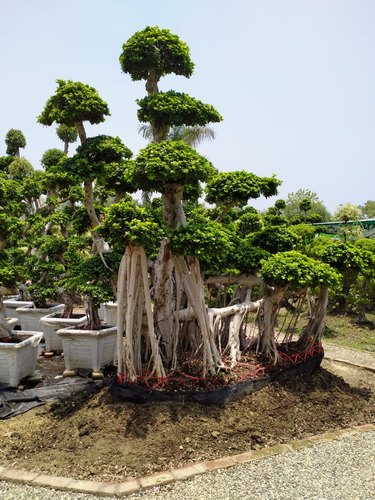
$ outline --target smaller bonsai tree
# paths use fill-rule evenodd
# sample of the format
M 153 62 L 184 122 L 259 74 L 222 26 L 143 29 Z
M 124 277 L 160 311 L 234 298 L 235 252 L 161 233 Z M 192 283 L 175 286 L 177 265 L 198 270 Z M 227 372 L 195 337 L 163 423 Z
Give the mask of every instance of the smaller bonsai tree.
M 162 76 L 173 73 L 177 75 L 181 75 L 188 78 L 193 74 L 194 65 L 190 58 L 189 47 L 176 36 L 166 29 L 161 29 L 158 27 L 146 27 L 144 30 L 136 32 L 122 47 L 122 52 L 120 56 L 120 64 L 123 72 L 130 74 L 133 81 L 146 80 L 146 89 L 148 93 L 158 92 L 158 82 Z
M 300 347 L 304 348 L 313 343 L 320 343 L 324 327 L 325 316 L 328 300 L 328 291 L 329 287 L 337 286 L 340 280 L 339 275 L 328 265 L 308 257 L 296 251 L 279 252 L 261 262 L 261 274 L 265 284 L 263 301 L 258 315 L 259 335 L 259 351 L 276 363 L 278 359 L 278 353 L 274 330 L 278 311 L 287 291 L 299 291 L 309 289 L 318 290 L 318 298 L 315 304 L 315 308 L 305 329 L 303 334 L 299 340 Z
M 218 221 L 223 220 L 231 208 L 236 207 L 242 208 L 248 203 L 249 199 L 256 199 L 263 195 L 266 198 L 277 194 L 277 188 L 281 183 L 275 176 L 271 177 L 260 177 L 252 173 L 243 171 L 225 172 L 215 173 L 208 181 L 206 187 L 206 201 L 209 203 L 215 203 L 219 214 L 217 218 Z
M 111 166 L 115 169 L 124 161 L 132 155 L 131 151 L 123 145 L 120 139 L 102 135 L 87 139 L 84 122 L 88 121 L 92 124 L 97 124 L 103 122 L 106 116 L 110 114 L 107 105 L 101 98 L 95 89 L 80 82 L 58 80 L 58 87 L 54 95 L 49 98 L 42 112 L 38 118 L 39 123 L 50 126 L 54 121 L 58 124 L 76 128 L 81 142 L 76 154 L 71 158 L 66 158 L 49 167 L 61 177 L 68 181 L 75 180 L 77 184 L 83 183 L 83 202 L 86 209 L 89 223 L 88 229 L 92 248 L 85 247 L 86 256 L 73 264 L 74 272 L 69 271 L 69 278 L 64 283 L 86 296 L 88 305 L 88 313 L 90 325 L 96 329 L 100 328 L 100 321 L 98 313 L 99 300 L 106 292 L 100 293 L 100 280 L 108 278 L 113 281 L 113 272 L 109 264 L 103 254 L 110 250 L 108 245 L 95 230 L 99 226 L 100 222 L 94 194 L 94 183 L 110 172 Z M 107 272 L 103 274 L 99 271 L 101 267 L 97 268 L 99 275 L 85 278 L 85 271 L 90 276 L 91 271 L 95 271 L 95 267 L 92 263 L 96 263 L 98 257 Z M 77 222 L 75 215 L 72 220 Z
M 78 133 L 76 127 L 67 126 L 67 125 L 62 124 L 57 127 L 56 132 L 58 137 L 64 144 L 64 154 L 67 155 L 69 150 L 69 144 L 76 142 L 78 137 Z
M 37 119 L 42 125 L 51 126 L 54 122 L 61 125 L 65 125 L 69 127 L 75 127 L 82 144 L 86 139 L 86 133 L 83 122 L 87 121 L 93 124 L 98 124 L 104 121 L 106 116 L 110 114 L 107 104 L 101 99 L 97 91 L 88 85 L 82 83 L 59 79 L 57 80 L 58 86 L 54 95 L 49 98 L 42 112 Z
M 21 130 L 15 129 L 10 129 L 6 135 L 5 142 L 7 147 L 6 152 L 7 155 L 12 156 L 20 157 L 20 149 L 25 148 L 26 144 L 26 140 Z
M 86 328 L 92 330 L 100 330 L 102 326 L 98 311 L 100 304 L 112 300 L 114 296 L 115 290 L 114 275 L 112 269 L 104 265 L 98 253 L 90 254 L 88 246 L 91 239 L 83 236 L 75 236 L 70 239 L 69 245 L 64 255 L 67 265 L 66 272 L 57 283 L 64 290 L 69 290 L 70 294 L 76 294 L 83 297 L 86 304 L 86 312 L 88 319 Z M 115 254 L 109 254 L 106 256 L 108 264 L 116 268 L 118 267 L 118 260 Z

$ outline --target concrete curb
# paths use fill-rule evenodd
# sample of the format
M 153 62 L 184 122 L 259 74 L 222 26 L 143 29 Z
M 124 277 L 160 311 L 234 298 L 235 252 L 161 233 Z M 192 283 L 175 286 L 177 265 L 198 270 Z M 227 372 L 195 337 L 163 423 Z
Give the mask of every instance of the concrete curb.
M 258 450 L 192 464 L 166 472 L 157 473 L 149 476 L 120 483 L 110 483 L 72 479 L 67 477 L 51 476 L 46 474 L 4 467 L 0 465 L 0 480 L 21 483 L 26 483 L 31 486 L 52 488 L 59 490 L 77 492 L 102 496 L 124 496 L 170 483 L 176 481 L 188 479 L 197 475 L 222 469 L 276 455 L 295 451 L 318 444 L 352 436 L 359 433 L 375 431 L 375 424 L 366 424 L 345 429 L 341 429 L 292 441 L 287 444 L 279 444 Z
M 375 368 L 368 365 L 353 363 L 344 359 L 330 357 L 325 355 L 323 359 L 327 359 L 326 360 L 340 363 L 345 364 L 349 366 L 358 368 L 364 370 L 371 371 L 369 372 L 375 373 Z

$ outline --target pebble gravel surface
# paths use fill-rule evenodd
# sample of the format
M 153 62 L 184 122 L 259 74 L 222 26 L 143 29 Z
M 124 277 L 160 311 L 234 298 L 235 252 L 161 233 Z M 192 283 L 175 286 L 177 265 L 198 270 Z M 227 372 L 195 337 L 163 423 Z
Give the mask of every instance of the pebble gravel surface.
M 175 482 L 169 485 L 142 492 L 125 497 L 129 500 L 145 499 L 184 500 L 224 500 L 228 499 L 277 500 L 301 499 L 318 500 L 375 500 L 375 432 L 363 432 L 328 442 L 318 443 L 313 446 L 217 471 L 198 476 L 186 481 Z M 0 500 L 69 500 L 73 499 L 96 500 L 97 496 L 68 492 L 61 492 L 4 482 L 0 482 Z

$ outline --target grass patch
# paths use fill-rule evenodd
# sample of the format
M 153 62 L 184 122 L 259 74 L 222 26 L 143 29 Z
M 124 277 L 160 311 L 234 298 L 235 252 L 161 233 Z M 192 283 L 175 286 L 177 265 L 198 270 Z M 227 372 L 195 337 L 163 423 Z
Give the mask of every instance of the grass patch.
M 364 351 L 375 352 L 375 314 L 368 314 L 367 319 L 374 324 L 366 324 L 360 325 L 354 322 L 354 317 L 347 315 L 336 315 L 328 314 L 326 318 L 326 327 L 323 336 L 323 342 L 351 348 Z M 283 309 L 279 312 L 276 329 L 281 330 L 281 334 L 278 338 L 282 338 L 282 334 L 287 330 L 292 332 L 293 334 L 298 335 L 302 332 L 303 327 L 307 324 L 307 319 L 306 314 L 301 313 L 296 323 L 290 314 Z
M 344 315 L 334 316 L 336 315 L 328 315 L 326 321 L 326 328 L 323 337 L 323 341 L 334 344 L 366 351 L 375 352 L 375 330 L 374 326 L 368 325 L 361 325 L 354 323 L 351 317 Z M 371 322 L 375 320 L 375 315 L 368 314 L 368 318 Z

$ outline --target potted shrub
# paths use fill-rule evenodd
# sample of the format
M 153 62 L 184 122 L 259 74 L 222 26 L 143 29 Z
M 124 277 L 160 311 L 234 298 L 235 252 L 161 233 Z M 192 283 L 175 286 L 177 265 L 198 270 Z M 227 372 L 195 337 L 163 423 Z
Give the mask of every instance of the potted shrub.
M 104 265 L 99 254 L 87 255 L 82 254 L 80 260 L 75 262 L 69 270 L 69 276 L 66 281 L 67 285 L 72 289 L 74 289 L 84 297 L 87 319 L 86 325 L 64 328 L 57 331 L 63 345 L 65 369 L 64 376 L 74 376 L 77 369 L 92 369 L 92 378 L 103 378 L 101 370 L 105 365 L 112 364 L 116 358 L 116 345 L 117 329 L 115 325 L 109 325 L 101 321 L 98 312 L 101 303 L 108 302 L 113 296 L 112 282 L 113 278 L 113 271 Z M 111 258 L 113 254 L 106 254 L 106 262 L 114 264 Z

